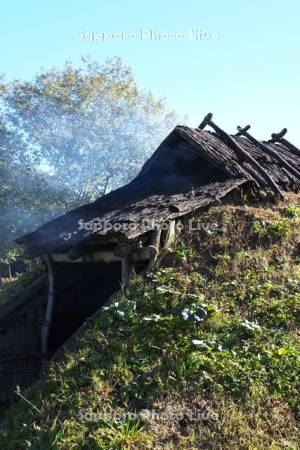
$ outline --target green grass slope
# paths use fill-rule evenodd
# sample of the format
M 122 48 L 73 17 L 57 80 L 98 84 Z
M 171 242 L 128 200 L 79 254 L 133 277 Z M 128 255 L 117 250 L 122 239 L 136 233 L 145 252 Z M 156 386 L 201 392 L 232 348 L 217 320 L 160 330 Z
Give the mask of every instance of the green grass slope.
M 258 208 L 251 206 L 219 206 L 197 217 L 203 224 L 217 223 L 219 228 L 182 232 L 173 253 L 166 258 L 162 267 L 144 282 L 138 278 L 93 320 L 72 350 L 67 353 L 62 361 L 54 364 L 46 378 L 29 391 L 20 393 L 20 401 L 10 409 L 1 428 L 0 436 L 2 449 L 198 449 L 297 449 L 300 437 L 297 421 L 299 414 L 299 339 L 298 330 L 300 315 L 300 196 L 292 196 L 283 204 Z
M 9 302 L 14 300 L 15 297 L 22 293 L 23 290 L 29 286 L 42 275 L 44 269 L 43 268 L 41 263 L 36 263 L 30 271 L 23 273 L 11 282 L 7 282 L 0 286 L 0 308 L 5 304 Z

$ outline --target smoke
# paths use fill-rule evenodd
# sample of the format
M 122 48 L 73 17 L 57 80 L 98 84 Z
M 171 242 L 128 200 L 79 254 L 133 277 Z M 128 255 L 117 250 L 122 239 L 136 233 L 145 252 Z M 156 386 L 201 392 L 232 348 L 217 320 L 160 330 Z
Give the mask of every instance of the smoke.
M 100 196 L 128 182 L 135 177 L 143 164 L 172 129 L 178 120 L 174 113 L 168 113 L 163 105 L 154 101 L 150 95 L 144 93 L 134 96 L 117 96 L 112 90 L 99 89 L 86 101 L 76 102 L 76 108 L 73 103 L 59 101 L 29 90 L 7 92 L 4 98 L 5 107 L 0 108 L 1 122 L 5 124 L 5 133 L 2 133 L 0 148 L 3 160 L 7 162 L 0 189 L 0 229 L 4 231 L 6 245 L 0 244 L 0 258 L 13 239 L 24 233 L 32 231 L 43 223 L 73 208 L 94 200 Z

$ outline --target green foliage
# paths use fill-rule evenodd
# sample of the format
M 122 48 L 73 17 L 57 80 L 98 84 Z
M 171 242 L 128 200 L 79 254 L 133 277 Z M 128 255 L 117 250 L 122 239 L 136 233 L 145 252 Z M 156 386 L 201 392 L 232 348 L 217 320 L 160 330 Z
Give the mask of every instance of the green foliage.
M 109 448 L 122 450 L 136 448 L 151 448 L 151 436 L 147 436 L 147 434 L 143 432 L 143 426 L 139 418 L 137 419 L 126 418 L 121 421 L 116 421 L 106 422 L 107 427 L 105 433 L 101 432 L 97 432 L 94 439 L 98 449 L 102 449 Z
M 263 222 L 255 221 L 253 222 L 252 227 L 253 230 L 258 236 L 261 242 L 267 240 L 271 242 L 276 242 L 285 238 L 289 236 L 291 232 L 291 225 L 289 220 L 283 218 L 272 222 L 268 222 L 262 221 Z
M 43 268 L 41 264 L 37 263 L 29 272 L 26 272 L 21 275 L 15 280 L 11 282 L 3 284 L 0 288 L 0 306 L 10 301 L 13 297 L 22 292 L 23 289 L 27 287 L 35 281 L 43 272 Z
M 300 207 L 296 205 L 289 204 L 281 209 L 281 212 L 283 216 L 293 219 L 296 218 L 300 218 Z
M 192 250 L 194 249 L 189 246 L 188 246 L 183 242 L 179 240 L 178 240 L 174 253 L 174 254 L 179 261 L 181 260 L 186 261 L 189 257 L 193 256 L 194 251 Z

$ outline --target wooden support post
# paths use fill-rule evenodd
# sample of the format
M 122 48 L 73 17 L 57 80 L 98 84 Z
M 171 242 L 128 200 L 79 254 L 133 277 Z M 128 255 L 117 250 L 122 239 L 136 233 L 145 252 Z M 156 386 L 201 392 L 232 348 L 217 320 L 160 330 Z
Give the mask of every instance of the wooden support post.
M 122 275 L 122 287 L 124 288 L 128 287 L 130 278 L 131 270 L 131 265 L 130 260 L 128 256 L 124 257 L 123 257 L 121 261 Z
M 170 250 L 176 238 L 176 232 L 175 227 L 176 225 L 175 220 L 171 220 L 169 223 L 168 229 L 167 229 L 165 237 L 163 244 L 164 249 L 166 250 Z
M 166 255 L 166 254 L 170 252 L 176 239 L 176 224 L 175 220 L 171 220 L 168 225 L 169 225 L 167 230 L 163 230 L 162 232 L 161 239 L 161 246 L 162 248 L 157 260 L 157 265 L 159 266 L 161 262 Z
M 158 230 L 151 231 L 150 244 L 150 245 L 155 247 L 157 250 L 157 252 L 155 256 L 151 259 L 147 268 L 147 271 L 150 271 L 154 269 L 156 265 L 160 248 L 161 234 L 162 230 L 160 229 Z

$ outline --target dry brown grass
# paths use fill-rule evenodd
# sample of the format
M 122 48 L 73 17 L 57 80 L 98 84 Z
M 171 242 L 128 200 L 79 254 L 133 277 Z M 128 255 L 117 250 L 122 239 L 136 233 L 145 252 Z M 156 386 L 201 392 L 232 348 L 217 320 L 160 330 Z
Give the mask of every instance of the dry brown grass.
M 176 412 L 185 416 L 184 420 L 162 421 L 148 421 L 149 428 L 157 437 L 153 448 L 171 450 L 183 449 L 193 450 L 208 449 L 215 450 L 222 449 L 227 450 L 238 449 L 242 450 L 281 449 L 297 450 L 297 440 L 300 436 L 295 419 L 288 407 L 282 400 L 271 396 L 265 391 L 256 392 L 250 391 L 245 404 L 239 404 L 226 397 L 226 393 L 216 389 L 209 399 L 199 396 L 197 387 L 189 386 L 174 397 L 164 396 L 155 403 L 156 410 Z M 187 411 L 201 411 L 205 414 L 216 413 L 218 417 L 217 421 L 206 422 L 189 420 Z

